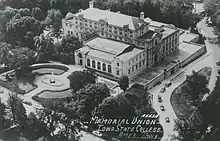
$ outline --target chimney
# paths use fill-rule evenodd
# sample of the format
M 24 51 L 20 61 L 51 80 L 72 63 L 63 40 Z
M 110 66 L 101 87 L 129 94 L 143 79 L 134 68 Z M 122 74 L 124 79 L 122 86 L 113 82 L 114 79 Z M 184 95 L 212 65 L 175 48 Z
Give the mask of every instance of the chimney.
M 91 1 L 89 1 L 89 8 L 93 8 L 93 4 L 94 4 L 93 0 Z
M 141 12 L 140 15 L 140 19 L 143 20 L 144 20 L 144 12 Z

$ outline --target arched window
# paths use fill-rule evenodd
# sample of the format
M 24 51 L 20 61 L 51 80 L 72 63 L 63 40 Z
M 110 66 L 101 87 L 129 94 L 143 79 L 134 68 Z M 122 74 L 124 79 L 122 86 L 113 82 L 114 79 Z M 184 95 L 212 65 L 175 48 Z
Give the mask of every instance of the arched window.
M 102 65 L 103 71 L 106 71 L 106 64 L 104 62 Z
M 111 73 L 112 72 L 111 67 L 111 65 L 108 65 L 108 72 Z
M 96 68 L 96 65 L 94 59 L 92 62 L 92 67 L 95 68 Z
M 80 52 L 78 55 L 79 58 L 82 58 L 82 54 Z
M 87 66 L 91 67 L 90 66 L 90 59 L 87 59 Z
M 101 70 L 101 63 L 99 62 L 97 62 L 97 69 Z

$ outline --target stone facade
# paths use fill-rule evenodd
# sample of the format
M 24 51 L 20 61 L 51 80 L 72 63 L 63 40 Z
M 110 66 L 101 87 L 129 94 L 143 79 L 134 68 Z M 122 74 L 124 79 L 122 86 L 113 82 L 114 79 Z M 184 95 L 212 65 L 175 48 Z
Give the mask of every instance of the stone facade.
M 76 64 L 83 64 L 88 67 L 88 59 L 95 62 L 96 66 L 91 68 L 99 71 L 106 67 L 101 66 L 98 68 L 98 63 L 102 64 L 105 63 L 105 66 L 111 66 L 111 72 L 105 71 L 118 78 L 122 75 L 128 75 L 130 78 L 137 74 L 144 69 L 153 67 L 162 61 L 168 56 L 172 53 L 178 50 L 179 40 L 179 29 L 172 26 L 166 25 L 157 26 L 151 25 L 145 21 L 143 12 L 140 13 L 140 17 L 134 17 L 126 15 L 119 13 L 112 12 L 108 10 L 101 10 L 93 7 L 93 3 L 92 0 L 89 4 L 89 8 L 84 10 L 79 10 L 79 12 L 74 14 L 69 12 L 62 21 L 62 26 L 64 30 L 64 35 L 68 34 L 72 34 L 76 36 L 81 40 L 84 40 L 87 34 L 96 34 L 100 37 L 105 39 L 112 40 L 118 42 L 122 42 L 134 46 L 142 51 L 134 56 L 128 56 L 128 58 L 124 59 L 117 58 L 110 60 L 103 59 L 101 55 L 99 58 L 93 56 L 89 56 L 81 52 L 80 49 L 75 53 L 76 59 Z

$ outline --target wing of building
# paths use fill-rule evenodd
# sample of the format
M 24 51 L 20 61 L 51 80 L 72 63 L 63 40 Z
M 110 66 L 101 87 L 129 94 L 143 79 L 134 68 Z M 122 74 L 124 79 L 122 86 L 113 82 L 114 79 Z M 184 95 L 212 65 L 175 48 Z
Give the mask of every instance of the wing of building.
M 85 67 L 96 70 L 98 72 L 111 76 L 116 79 L 123 75 L 129 76 L 130 78 L 136 75 L 145 69 L 150 68 L 156 65 L 162 61 L 168 56 L 172 53 L 178 50 L 179 42 L 179 37 L 180 33 L 179 29 L 174 26 L 154 21 L 148 18 L 144 18 L 144 13 L 142 12 L 140 13 L 140 17 L 135 17 L 127 15 L 122 14 L 119 12 L 112 12 L 109 10 L 102 10 L 93 7 L 93 1 L 90 1 L 88 9 L 83 10 L 79 10 L 79 12 L 74 14 L 69 12 L 62 21 L 62 25 L 64 30 L 64 34 L 72 34 L 76 36 L 81 40 L 85 40 L 88 34 L 94 34 L 98 36 L 85 41 L 84 47 L 78 49 L 75 53 L 75 57 L 76 63 Z

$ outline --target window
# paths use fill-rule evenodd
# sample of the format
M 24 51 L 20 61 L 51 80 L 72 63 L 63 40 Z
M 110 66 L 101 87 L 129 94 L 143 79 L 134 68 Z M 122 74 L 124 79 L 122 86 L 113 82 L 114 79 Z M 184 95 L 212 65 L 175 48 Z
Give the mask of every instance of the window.
M 139 57 L 141 60 L 142 55 L 141 57 L 141 53 Z
M 132 66 L 132 71 L 134 71 L 134 66 Z
M 136 64 L 136 69 L 138 69 L 138 64 Z
M 75 34 L 78 36 L 78 33 Z
M 67 26 L 68 26 L 67 22 L 66 25 Z
M 111 73 L 112 72 L 111 67 L 111 65 L 108 65 L 108 72 Z
M 134 63 L 134 59 L 132 59 L 132 63 Z
M 73 34 L 73 31 L 71 31 L 71 34 Z
M 99 62 L 97 62 L 97 67 L 100 71 L 101 69 L 101 63 Z
M 91 67 L 90 66 L 90 59 L 87 59 L 87 66 Z
M 133 35 L 130 35 L 131 38 L 133 38 Z
M 117 36 L 113 36 L 116 38 L 117 40 Z
M 119 63 L 117 63 L 117 66 L 119 66 Z
M 80 24 L 81 25 L 82 25 L 81 21 Z
M 92 27 L 92 25 L 89 26 Z
M 75 21 L 76 24 L 79 24 L 77 23 L 79 22 Z
M 93 24 L 91 23 L 93 22 L 89 21 L 90 24 Z
M 70 31 L 68 29 L 68 34 L 70 34 Z
M 69 26 L 72 27 L 71 23 Z
M 102 31 L 101 35 L 104 36 L 104 33 Z
M 117 73 L 118 76 L 119 74 L 119 70 L 118 69 L 116 73 Z
M 118 33 L 121 35 L 122 35 L 122 32 Z
M 87 26 L 87 24 L 84 25 Z
M 103 62 L 102 67 L 103 71 L 106 71 L 106 64 L 104 63 Z
M 94 59 L 92 62 L 92 67 L 95 68 L 96 68 L 96 65 Z
M 139 68 L 141 68 L 141 62 L 139 62 Z
M 136 60 L 137 62 L 138 58 L 136 55 Z
M 95 29 L 97 29 L 97 26 L 95 26 Z
M 145 65 L 145 58 L 143 61 L 143 65 Z
M 130 69 L 128 69 L 128 74 L 130 74 Z

